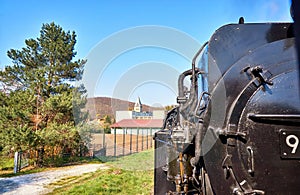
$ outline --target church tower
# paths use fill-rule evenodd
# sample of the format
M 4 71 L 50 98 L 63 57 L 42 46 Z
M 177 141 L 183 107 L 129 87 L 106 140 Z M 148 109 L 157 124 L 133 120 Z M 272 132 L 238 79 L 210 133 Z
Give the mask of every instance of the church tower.
M 142 112 L 142 106 L 141 101 L 139 96 L 134 106 L 134 111 L 137 112 Z

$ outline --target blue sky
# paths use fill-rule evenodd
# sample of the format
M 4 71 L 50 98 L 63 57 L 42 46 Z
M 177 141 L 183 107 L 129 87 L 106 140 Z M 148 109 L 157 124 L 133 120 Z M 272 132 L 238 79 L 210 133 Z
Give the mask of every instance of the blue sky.
M 92 59 L 91 54 L 97 52 L 100 46 L 111 40 L 113 44 L 99 51 L 99 64 L 107 52 L 112 52 L 117 46 L 129 44 L 138 37 L 130 36 L 129 40 L 121 39 L 115 42 L 120 37 L 134 28 L 155 27 L 159 29 L 164 28 L 171 33 L 175 31 L 188 36 L 200 45 L 207 41 L 216 29 L 227 23 L 236 23 L 240 16 L 244 16 L 246 22 L 286 22 L 291 21 L 289 12 L 290 0 L 204 0 L 185 1 L 181 0 L 121 1 L 113 0 L 109 1 L 95 0 L 86 1 L 72 0 L 60 1 L 56 0 L 42 1 L 0 0 L 0 69 L 11 63 L 5 52 L 11 48 L 20 49 L 24 46 L 25 39 L 38 37 L 42 24 L 53 22 L 61 26 L 66 30 L 75 31 L 77 35 L 76 49 L 77 53 L 76 59 L 85 57 L 88 61 L 86 72 L 98 72 L 98 75 L 86 75 L 86 79 L 93 83 L 93 88 L 88 96 L 113 96 L 134 101 L 140 95 L 142 102 L 152 105 L 175 104 L 177 78 L 178 74 L 190 67 L 190 56 L 184 56 L 179 52 L 171 50 L 173 46 L 167 47 L 163 45 L 144 45 L 140 43 L 137 47 L 127 50 L 123 48 L 122 52 L 114 54 L 105 66 L 97 64 L 97 59 Z M 160 70 L 148 70 L 147 66 L 160 67 L 168 67 L 165 73 L 172 72 L 172 76 L 166 82 L 159 79 L 149 80 L 141 80 L 133 85 L 131 89 L 125 89 L 126 94 L 122 96 L 115 90 L 124 89 L 126 82 L 130 79 L 134 80 L 137 74 L 144 75 L 159 75 Z M 186 47 L 185 42 L 176 38 L 169 40 L 174 44 L 185 46 L 190 53 L 196 53 L 196 47 Z M 160 40 L 161 36 L 150 34 L 154 31 L 147 32 L 140 37 L 156 36 L 154 42 Z M 167 84 L 174 80 L 174 87 Z

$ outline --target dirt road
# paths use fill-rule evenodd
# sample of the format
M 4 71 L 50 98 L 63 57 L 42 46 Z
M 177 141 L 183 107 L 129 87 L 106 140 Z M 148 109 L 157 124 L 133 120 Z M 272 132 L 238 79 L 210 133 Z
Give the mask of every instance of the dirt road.
M 107 169 L 108 167 L 103 164 L 86 164 L 84 165 L 79 165 L 75 166 L 63 167 L 53 170 L 37 173 L 32 174 L 24 175 L 8 178 L 0 178 L 0 194 L 9 195 L 29 195 L 44 194 L 48 192 L 54 190 L 48 187 L 46 188 L 47 185 L 56 181 L 72 176 L 76 176 L 81 175 L 85 173 L 93 172 L 99 169 Z

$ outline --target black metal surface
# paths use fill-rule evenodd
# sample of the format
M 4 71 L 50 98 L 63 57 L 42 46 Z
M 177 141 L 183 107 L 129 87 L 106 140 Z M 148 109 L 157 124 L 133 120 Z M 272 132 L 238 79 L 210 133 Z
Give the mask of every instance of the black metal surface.
M 296 159 L 297 156 L 288 153 L 292 148 L 283 143 L 284 136 L 282 134 L 283 130 L 288 134 L 288 132 L 299 131 L 299 123 L 287 122 L 286 120 L 297 120 L 300 112 L 300 101 L 296 94 L 299 89 L 297 79 L 298 74 L 295 69 L 292 71 L 279 75 L 273 79 L 274 86 L 270 87 L 270 92 L 266 93 L 260 90 L 250 99 L 241 117 L 239 129 L 247 129 L 249 135 L 247 144 L 238 143 L 235 155 L 236 172 L 239 173 L 238 178 L 246 178 L 253 183 L 252 185 L 260 189 L 264 189 L 267 194 L 298 194 L 300 190 L 300 183 L 298 175 L 300 174 L 300 161 Z M 254 162 L 256 165 L 254 176 L 250 177 L 240 171 L 247 163 L 247 156 L 245 150 L 246 146 L 251 146 L 254 151 Z M 249 119 L 249 112 L 252 116 L 256 116 L 255 120 Z M 287 153 L 286 158 L 283 158 L 283 152 Z M 274 122 L 270 122 L 271 117 L 273 117 Z M 294 65 L 296 68 L 297 65 L 294 60 Z M 277 120 L 285 120 L 282 122 Z M 292 140 L 288 140 L 292 143 Z
M 285 187 L 284 190 L 292 194 L 300 190 L 295 187 L 300 185 L 291 175 L 290 168 L 286 168 L 286 164 L 281 165 L 280 150 L 274 151 L 274 147 L 279 148 L 279 135 L 275 133 L 272 134 L 270 128 L 279 123 L 282 127 L 294 125 L 299 126 L 296 115 L 300 114 L 299 102 L 295 98 L 299 89 L 292 82 L 297 81 L 297 76 L 287 77 L 288 73 L 295 71 L 297 69 L 294 43 L 294 38 L 281 39 L 281 36 L 276 36 L 266 35 L 267 32 L 281 32 L 281 28 L 289 29 L 289 24 L 269 24 L 264 27 L 261 25 L 252 24 L 253 30 L 259 27 L 256 33 L 265 33 L 265 38 L 256 40 L 257 36 L 251 36 L 247 33 L 243 37 L 232 38 L 236 40 L 248 39 L 242 46 L 235 45 L 236 49 L 231 46 L 231 50 L 226 50 L 226 52 L 221 52 L 219 48 L 215 49 L 209 48 L 209 51 L 214 58 L 215 62 L 219 62 L 218 66 L 223 76 L 210 80 L 212 99 L 214 99 L 214 93 L 224 87 L 226 93 L 225 118 L 223 122 L 219 120 L 218 124 L 210 124 L 215 130 L 219 128 L 224 129 L 225 133 L 230 134 L 222 144 L 216 144 L 212 151 L 205 156 L 204 159 L 208 174 L 210 175 L 212 185 L 217 194 L 228 193 L 232 193 L 235 188 L 241 188 L 241 191 L 246 190 L 261 190 L 274 194 L 280 194 L 284 186 L 294 186 L 289 189 Z M 269 78 L 274 84 L 263 82 L 258 76 L 243 73 L 244 68 L 257 66 L 258 64 L 265 73 L 269 72 Z M 227 179 L 219 173 L 224 171 L 222 164 L 227 154 L 231 156 L 230 164 L 233 174 Z M 255 166 L 254 177 L 249 173 L 249 155 L 248 146 L 253 147 L 254 162 Z M 232 29 L 239 30 L 243 28 L 232 25 L 226 27 L 224 32 L 226 39 L 231 40 L 230 36 L 236 36 Z M 282 117 L 285 119 L 273 118 L 271 122 L 270 119 L 263 118 L 264 114 L 275 115 L 289 114 L 290 117 Z M 251 98 L 256 92 L 262 95 L 252 106 L 248 105 Z M 268 143 L 270 147 L 262 147 L 258 148 L 249 143 L 253 143 L 262 145 Z M 247 185 L 244 188 L 236 184 L 246 180 Z M 221 43 L 222 47 L 230 47 L 223 44 L 231 44 L 227 40 L 226 43 Z M 264 121 L 268 121 L 269 128 L 266 128 L 266 124 L 260 124 Z M 224 151 L 225 149 L 227 152 L 220 154 L 213 152 L 214 151 Z M 282 93 L 276 93 L 274 92 L 282 87 Z M 277 37 L 270 41 L 266 39 L 268 37 Z M 252 113 L 252 122 L 249 118 L 248 113 Z M 291 166 L 295 169 L 300 168 L 299 165 Z M 249 39 L 256 43 L 250 43 L 247 45 Z M 290 177 L 290 179 L 283 180 L 282 177 Z M 251 108 L 251 111 L 245 111 L 247 107 Z M 234 181 L 230 181 L 230 177 L 235 177 Z M 285 78 L 278 81 L 274 78 L 281 78 Z M 257 158 L 265 160 L 257 162 Z M 256 129 L 251 131 L 250 126 Z M 268 31 L 266 27 L 273 29 Z M 239 54 L 233 53 L 238 50 Z M 216 54 L 217 50 L 222 53 Z M 264 100 L 265 96 L 270 99 Z M 263 111 L 260 116 L 259 110 Z M 284 162 L 288 164 L 294 164 L 289 162 Z M 254 44 L 258 48 L 253 48 Z M 272 177 L 265 176 L 270 174 Z M 231 30 L 227 29 L 232 26 Z M 218 177 L 214 177 L 215 173 Z M 264 37 L 260 35 L 257 37 Z M 240 51 L 241 48 L 245 49 Z
M 298 0 L 292 0 L 292 4 L 291 8 L 292 14 L 291 14 L 294 20 L 295 28 L 294 26 L 294 31 L 296 39 L 296 43 L 298 58 L 298 71 L 299 77 L 297 78 L 300 78 L 300 1 Z M 299 87 L 300 85 L 300 80 L 299 82 Z
M 300 107 L 296 51 L 292 24 L 243 24 L 227 25 L 218 29 L 209 42 L 201 66 L 205 72 L 202 81 L 208 78 L 208 87 L 201 87 L 208 89 L 209 100 L 204 101 L 207 105 L 199 116 L 192 105 L 200 105 L 200 100 L 195 99 L 196 93 L 192 97 L 193 103 L 186 107 L 185 102 L 190 102 L 191 99 L 185 99 L 180 105 L 175 118 L 168 114 L 165 125 L 168 130 L 157 132 L 156 137 L 156 145 L 155 194 L 165 194 L 170 191 L 174 194 L 199 194 L 207 192 L 219 194 L 298 194 L 300 190 L 300 142 Z M 180 165 L 181 161 L 177 153 L 172 152 L 168 147 L 175 148 L 180 145 L 191 144 L 179 155 L 188 155 L 191 162 L 186 161 L 184 171 Z M 181 131 L 196 135 L 190 144 L 183 134 L 180 140 L 175 133 Z M 189 191 L 184 192 L 183 172 L 189 180 Z M 193 185 L 199 181 L 202 185 Z M 203 64 L 209 66 L 207 70 Z M 188 74 L 193 75 L 191 69 Z M 176 159 L 169 160 L 170 156 Z M 170 164 L 166 170 L 166 164 Z M 182 90 L 179 95 L 183 96 Z
M 168 144 L 169 143 L 165 142 L 169 137 L 169 133 L 166 131 L 162 130 L 162 131 L 157 132 L 154 137 L 155 143 L 155 164 L 154 177 L 155 183 L 154 194 L 159 195 L 164 195 L 169 191 L 175 191 L 175 186 L 172 182 L 168 181 L 167 174 L 167 166 L 166 166 L 168 162 L 167 156 L 168 156 L 167 150 Z
M 218 69 L 217 70 L 209 71 L 209 92 L 211 92 L 216 84 L 222 77 L 228 69 L 232 66 L 240 59 L 244 56 L 248 55 L 258 48 L 276 41 L 288 38 L 293 37 L 293 31 L 291 23 L 271 23 L 267 24 L 232 24 L 224 26 L 219 29 L 214 33 L 209 42 L 209 48 L 210 60 L 209 64 L 216 64 Z M 216 73 L 216 71 L 220 71 L 220 74 L 210 74 L 211 73 Z M 272 57 L 272 52 L 270 49 L 269 53 Z
M 300 114 L 250 114 L 252 113 L 248 114 L 248 118 L 256 122 L 271 124 L 275 124 L 293 126 L 299 126 L 300 124 Z
M 294 130 L 290 130 L 282 129 L 279 131 L 280 137 L 280 157 L 283 159 L 300 159 L 299 138 L 300 140 L 300 131 L 295 128 Z

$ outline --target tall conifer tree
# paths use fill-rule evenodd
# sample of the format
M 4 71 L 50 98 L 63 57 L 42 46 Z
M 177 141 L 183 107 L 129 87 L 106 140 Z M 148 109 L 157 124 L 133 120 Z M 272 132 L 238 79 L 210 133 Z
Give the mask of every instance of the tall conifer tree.
M 86 102 L 84 86 L 75 87 L 72 83 L 81 79 L 85 60 L 73 60 L 76 55 L 75 47 L 76 41 L 76 36 L 75 32 L 64 31 L 60 26 L 53 23 L 49 24 L 43 24 L 38 38 L 25 40 L 26 47 L 19 50 L 12 49 L 8 51 L 8 57 L 12 59 L 13 65 L 5 67 L 0 73 L 1 94 L 0 96 L 2 103 L 0 110 L 0 137 L 2 140 L 1 146 L 6 150 L 33 149 L 39 151 L 39 159 L 38 163 L 42 163 L 44 153 L 46 149 L 53 148 L 60 148 L 61 152 L 74 152 L 81 142 L 79 135 L 75 128 L 76 122 L 79 124 L 86 119 L 86 114 L 82 113 L 81 110 Z

